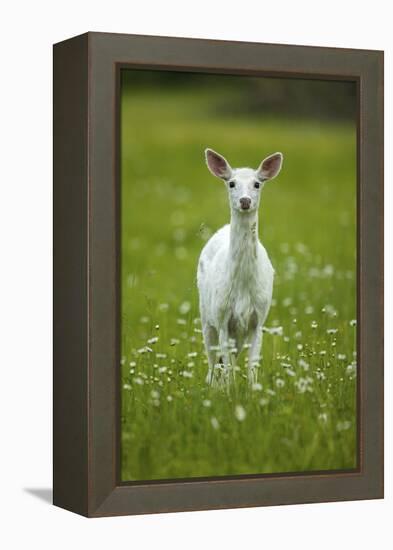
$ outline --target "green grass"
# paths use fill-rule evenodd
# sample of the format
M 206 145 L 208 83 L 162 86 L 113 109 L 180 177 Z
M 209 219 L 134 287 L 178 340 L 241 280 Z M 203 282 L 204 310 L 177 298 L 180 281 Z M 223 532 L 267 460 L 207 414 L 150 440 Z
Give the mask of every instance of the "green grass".
M 122 259 L 122 480 L 137 480 L 356 468 L 356 327 L 350 322 L 356 318 L 356 132 L 353 124 L 223 116 L 216 111 L 222 90 L 137 92 L 125 88 L 122 98 Z M 257 166 L 263 157 L 278 150 L 284 153 L 284 167 L 279 177 L 264 187 L 260 211 L 260 237 L 269 254 L 276 271 L 273 302 L 266 327 L 282 327 L 282 335 L 265 333 L 259 380 L 262 388 L 249 389 L 243 356 L 239 357 L 235 383 L 228 393 L 213 390 L 204 384 L 207 368 L 200 331 L 196 277 L 196 262 L 207 237 L 230 219 L 224 186 L 207 172 L 202 151 L 207 145 L 224 154 L 234 166 Z

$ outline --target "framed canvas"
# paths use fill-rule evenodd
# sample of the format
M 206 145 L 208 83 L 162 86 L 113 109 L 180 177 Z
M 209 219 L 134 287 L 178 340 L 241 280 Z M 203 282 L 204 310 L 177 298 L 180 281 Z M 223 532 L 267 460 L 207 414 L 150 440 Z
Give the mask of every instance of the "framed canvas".
M 373 51 L 98 33 L 88 33 L 54 45 L 54 504 L 88 517 L 379 498 L 383 498 L 383 52 Z

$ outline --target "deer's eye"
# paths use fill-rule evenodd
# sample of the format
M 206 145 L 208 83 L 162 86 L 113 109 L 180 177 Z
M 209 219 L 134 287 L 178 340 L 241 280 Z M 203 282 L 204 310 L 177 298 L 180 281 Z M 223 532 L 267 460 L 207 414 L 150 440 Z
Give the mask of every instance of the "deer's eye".
M 235 181 L 230 181 L 229 183 L 229 187 L 232 188 L 236 187 L 235 186 Z
M 254 186 L 257 190 L 258 189 L 260 188 L 260 183 L 259 181 L 255 181 Z

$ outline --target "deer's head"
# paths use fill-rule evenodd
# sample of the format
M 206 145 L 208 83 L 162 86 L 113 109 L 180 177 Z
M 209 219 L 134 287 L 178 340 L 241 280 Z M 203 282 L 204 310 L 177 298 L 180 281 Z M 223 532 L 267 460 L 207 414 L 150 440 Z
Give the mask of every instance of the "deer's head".
M 271 155 L 264 159 L 256 170 L 249 168 L 232 168 L 226 159 L 221 155 L 211 149 L 206 149 L 205 153 L 207 165 L 211 173 L 225 182 L 228 191 L 231 210 L 240 212 L 244 214 L 257 210 L 259 206 L 260 194 L 265 182 L 277 176 L 281 169 L 283 159 L 283 155 L 278 152 Z

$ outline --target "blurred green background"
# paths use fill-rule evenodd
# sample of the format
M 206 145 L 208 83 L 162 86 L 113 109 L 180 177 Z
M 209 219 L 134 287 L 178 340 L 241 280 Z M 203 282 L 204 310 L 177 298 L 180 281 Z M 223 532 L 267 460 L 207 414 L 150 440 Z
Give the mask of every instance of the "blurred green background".
M 121 166 L 122 480 L 136 480 L 354 468 L 356 464 L 356 94 L 355 83 L 313 80 L 258 78 L 152 71 L 123 70 L 121 94 Z M 280 177 L 264 186 L 260 210 L 260 236 L 276 270 L 273 304 L 267 322 L 258 387 L 248 388 L 245 378 L 244 357 L 239 357 L 236 383 L 228 394 L 212 391 L 204 382 L 207 370 L 200 330 L 195 270 L 201 249 L 211 234 L 230 220 L 225 185 L 208 173 L 203 152 L 208 146 L 222 153 L 234 167 L 245 166 L 257 167 L 266 155 L 280 150 L 285 158 Z

